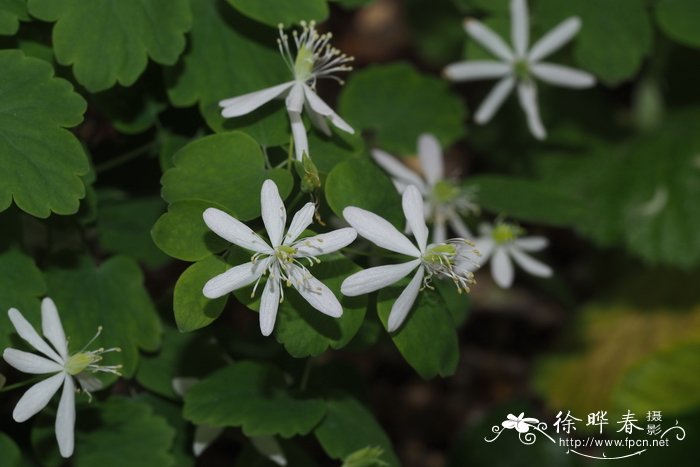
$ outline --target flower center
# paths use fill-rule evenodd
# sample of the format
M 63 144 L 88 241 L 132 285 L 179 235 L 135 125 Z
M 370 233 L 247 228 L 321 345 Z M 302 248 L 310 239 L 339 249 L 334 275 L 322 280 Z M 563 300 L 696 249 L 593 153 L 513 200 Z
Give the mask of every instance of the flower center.
M 520 236 L 524 234 L 524 229 L 516 225 L 503 222 L 496 225 L 491 232 L 491 236 L 496 244 L 501 245 L 509 243 L 515 240 Z
M 515 76 L 519 80 L 528 80 L 530 76 L 530 65 L 527 60 L 523 59 L 515 61 L 513 68 Z
M 71 356 L 70 356 L 68 360 L 65 365 L 65 370 L 70 374 L 74 376 L 84 371 L 91 365 L 101 360 L 101 357 L 94 354 L 90 352 L 80 352 Z
M 444 180 L 439 180 L 433 187 L 433 191 L 432 193 L 434 198 L 437 203 L 444 204 L 450 203 L 459 197 L 461 192 L 460 188 L 454 184 L 448 181 Z
M 297 252 L 296 248 L 289 246 L 281 245 L 276 248 L 274 255 L 277 260 L 284 266 L 284 264 L 293 262 L 295 261 L 294 256 Z
M 427 274 L 424 280 L 424 287 L 432 288 L 429 283 L 432 276 L 445 277 L 452 279 L 459 293 L 470 291 L 470 286 L 475 283 L 474 276 L 472 269 L 476 269 L 477 265 L 476 261 L 468 256 L 471 254 L 479 255 L 473 248 L 473 244 L 467 240 L 456 238 L 443 243 L 433 244 L 429 245 L 421 259 L 423 264 L 427 271 Z

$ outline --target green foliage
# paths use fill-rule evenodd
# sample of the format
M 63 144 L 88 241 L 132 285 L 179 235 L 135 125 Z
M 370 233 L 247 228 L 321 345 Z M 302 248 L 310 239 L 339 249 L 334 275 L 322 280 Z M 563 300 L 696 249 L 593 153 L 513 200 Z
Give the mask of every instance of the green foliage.
M 208 299 L 203 295 L 202 290 L 206 282 L 217 275 L 223 273 L 227 268 L 225 262 L 217 257 L 210 256 L 190 266 L 180 277 L 175 286 L 173 302 L 175 318 L 179 330 L 183 332 L 192 331 L 207 326 L 217 318 L 223 309 L 227 300 L 226 296 L 213 300 Z
M 12 439 L 4 433 L 0 432 L 0 452 L 3 454 L 0 457 L 0 467 L 19 467 L 21 464 L 21 454 L 19 449 Z
M 28 7 L 32 15 L 44 21 L 56 22 L 52 33 L 55 56 L 58 62 L 66 66 L 72 65 L 76 79 L 90 91 L 95 92 L 110 88 L 117 82 L 126 86 L 133 84 L 147 67 L 148 57 L 161 64 L 172 65 L 177 61 L 185 46 L 185 33 L 189 30 L 192 19 L 186 0 L 123 0 L 115 3 L 109 0 L 93 0 L 87 3 L 80 0 L 28 0 Z M 94 40 L 84 40 L 87 36 Z
M 30 19 L 27 10 L 25 0 L 0 0 L 0 35 L 12 35 L 16 33 L 19 27 L 20 20 L 25 21 Z
M 278 435 L 285 437 L 308 433 L 319 423 L 326 413 L 325 403 L 318 399 L 297 397 L 292 389 L 286 384 L 284 374 L 276 368 L 265 364 L 248 361 L 242 361 L 220 370 L 195 385 L 187 394 L 185 398 L 184 417 L 196 424 L 223 427 L 240 427 L 247 436 Z
M 262 2 L 258 0 L 226 0 L 236 9 L 243 14 L 255 20 L 276 28 L 281 23 L 288 27 L 293 23 L 297 23 L 311 20 L 322 21 L 326 19 L 328 15 L 328 7 L 325 0 L 300 0 L 292 3 L 286 0 L 270 0 Z
M 88 162 L 78 140 L 64 128 L 74 126 L 81 122 L 85 107 L 85 101 L 75 93 L 69 83 L 61 79 L 54 78 L 51 66 L 44 61 L 28 57 L 16 50 L 0 50 L 0 69 L 4 70 L 0 78 L 0 91 L 3 97 L 0 107 L 0 167 L 13 167 L 0 173 L 0 211 L 7 209 L 14 198 L 15 203 L 23 210 L 35 216 L 45 218 L 52 212 L 71 215 L 77 211 L 79 201 L 85 194 L 85 188 L 80 176 L 88 173 Z
M 442 80 L 419 73 L 410 65 L 402 63 L 387 65 L 373 66 L 353 74 L 342 92 L 339 103 L 340 113 L 352 126 L 372 133 L 375 144 L 390 152 L 399 155 L 413 154 L 418 136 L 423 133 L 433 133 L 438 139 L 443 147 L 449 146 L 464 135 L 466 114 L 464 104 L 450 92 L 448 84 Z
M 697 20 L 700 15 L 700 3 L 693 0 L 660 0 L 656 6 L 656 18 L 662 30 L 671 38 L 683 44 L 696 48 L 700 47 L 700 31 L 697 27 Z

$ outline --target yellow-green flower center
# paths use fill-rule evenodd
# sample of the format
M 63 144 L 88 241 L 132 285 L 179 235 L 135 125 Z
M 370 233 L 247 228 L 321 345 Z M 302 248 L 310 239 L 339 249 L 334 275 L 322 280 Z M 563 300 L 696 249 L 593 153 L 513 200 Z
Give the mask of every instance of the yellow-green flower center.
M 433 190 L 433 196 L 436 202 L 440 204 L 446 204 L 452 202 L 460 196 L 461 192 L 460 188 L 454 184 L 448 181 L 444 180 L 440 180 L 434 185 Z
M 527 60 L 519 60 L 515 62 L 513 69 L 515 76 L 520 80 L 525 80 L 529 79 L 530 73 L 530 66 Z
M 457 247 L 453 244 L 438 244 L 429 247 L 423 257 L 423 261 L 433 264 L 438 264 L 443 265 L 452 263 L 457 251 Z
M 79 352 L 69 357 L 69 358 L 65 365 L 65 369 L 69 374 L 74 376 L 79 374 L 85 370 L 91 365 L 101 360 L 101 357 L 90 352 Z
M 491 236 L 496 244 L 501 245 L 509 243 L 513 241 L 523 234 L 524 230 L 519 226 L 507 223 L 498 223 L 491 232 Z
M 294 255 L 298 252 L 294 247 L 283 245 L 281 245 L 276 248 L 275 253 L 275 257 L 281 262 L 290 262 L 294 261 Z
M 298 49 L 294 65 L 294 73 L 296 79 L 304 82 L 311 78 L 315 59 L 313 50 L 304 45 Z

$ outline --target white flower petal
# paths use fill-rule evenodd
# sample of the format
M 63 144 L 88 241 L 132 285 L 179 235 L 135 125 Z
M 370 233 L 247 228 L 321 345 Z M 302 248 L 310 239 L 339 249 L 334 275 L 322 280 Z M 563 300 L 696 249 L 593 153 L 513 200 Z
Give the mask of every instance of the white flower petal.
M 332 134 L 329 126 L 325 117 L 317 112 L 305 101 L 304 108 L 307 113 L 313 125 L 317 128 L 325 135 L 330 137 Z
M 581 20 L 577 17 L 571 17 L 562 22 L 540 39 L 533 45 L 529 52 L 529 58 L 531 62 L 536 62 L 551 54 L 568 42 L 577 34 L 581 27 Z
M 480 22 L 474 19 L 467 19 L 464 24 L 464 28 L 469 35 L 486 49 L 499 58 L 505 61 L 509 62 L 513 60 L 513 53 L 505 42 L 492 29 Z
M 494 281 L 502 288 L 509 288 L 512 284 L 514 276 L 514 268 L 505 248 L 496 248 L 491 263 L 491 271 Z
M 554 85 L 576 89 L 587 88 L 595 85 L 596 80 L 594 76 L 586 72 L 568 67 L 549 63 L 536 63 L 531 67 L 531 71 L 534 76 L 547 83 Z
M 55 424 L 55 432 L 61 456 L 68 459 L 73 453 L 74 449 L 74 430 L 76 414 L 75 407 L 75 386 L 71 375 L 65 375 L 63 389 L 58 408 Z
M 454 63 L 445 67 L 443 74 L 449 79 L 453 81 L 466 81 L 486 79 L 500 78 L 510 73 L 512 69 L 511 65 L 502 62 L 482 60 L 474 60 Z
M 398 179 L 404 186 L 412 184 L 421 187 L 422 185 L 425 189 L 425 182 L 421 179 L 419 175 L 398 160 L 398 159 L 382 150 L 376 149 L 372 149 L 371 154 L 373 158 L 377 163 L 379 165 L 389 173 L 393 179 Z M 401 192 L 404 190 L 398 190 Z
M 197 425 L 195 428 L 193 444 L 193 454 L 197 457 L 201 455 L 211 443 L 219 437 L 224 430 L 222 427 L 214 427 L 206 425 Z
M 479 263 L 483 265 L 488 260 L 491 255 L 493 251 L 495 246 L 495 242 L 489 237 L 479 238 L 474 241 L 474 249 L 479 252 L 479 256 L 477 256 Z
M 272 249 L 265 241 L 246 225 L 228 214 L 216 208 L 207 208 L 203 214 L 203 219 L 206 225 L 215 233 L 226 240 L 241 247 L 251 251 L 263 253 L 272 253 Z
M 323 116 L 330 119 L 331 123 L 338 128 L 353 135 L 355 130 L 331 109 L 308 85 L 304 85 L 304 94 L 309 104 L 314 111 Z
M 290 226 L 284 238 L 284 245 L 288 245 L 294 242 L 299 236 L 312 222 L 315 211 L 315 204 L 310 202 L 304 205 L 299 211 L 297 211 L 292 219 Z
M 391 251 L 415 257 L 419 257 L 421 253 L 416 246 L 412 244 L 408 238 L 402 234 L 389 222 L 375 214 L 360 208 L 354 207 L 346 207 L 343 211 L 343 216 L 348 223 L 356 230 L 358 234 L 376 245 Z
M 402 205 L 404 214 L 408 225 L 416 240 L 421 253 L 425 252 L 429 232 L 425 222 L 424 208 L 423 203 L 423 198 L 417 187 L 412 185 L 407 187 L 402 196 Z
M 305 153 L 310 156 L 309 150 L 307 133 L 300 113 L 292 112 L 288 112 L 291 125 L 296 160 L 302 161 L 304 152 Z
M 355 273 L 346 278 L 341 285 L 341 291 L 343 295 L 350 296 L 356 296 L 361 295 L 375 291 L 393 284 L 407 275 L 420 264 L 420 260 L 416 259 L 405 263 L 394 264 L 374 267 Z
M 517 432 L 518 431 L 520 433 L 526 433 L 528 432 L 530 427 L 529 426 L 528 424 L 522 422 L 518 422 L 515 426 Z
M 66 377 L 66 373 L 60 372 L 50 377 L 31 386 L 23 395 L 18 402 L 13 412 L 13 417 L 16 422 L 20 423 L 26 421 L 45 407 L 56 392 L 58 391 Z
M 421 134 L 418 140 L 418 155 L 424 175 L 429 184 L 433 185 L 444 178 L 443 154 L 439 143 L 436 137 L 431 134 Z
M 220 101 L 219 104 L 223 109 L 221 113 L 225 118 L 235 117 L 247 114 L 273 99 L 281 95 L 287 90 L 293 86 L 294 81 L 290 81 L 279 85 Z
M 529 39 L 529 25 L 528 8 L 526 0 L 511 0 L 510 8 L 511 18 L 511 36 L 516 56 L 519 57 L 525 57 L 527 50 Z
M 292 87 L 289 93 L 286 98 L 285 102 L 288 112 L 293 113 L 301 114 L 304 104 L 304 89 L 302 83 L 295 83 Z
M 19 336 L 31 345 L 37 350 L 61 365 L 63 364 L 63 360 L 39 335 L 33 327 L 16 308 L 10 308 L 8 311 L 8 316 Z
M 502 422 L 502 426 L 507 429 L 512 429 L 516 427 L 517 421 L 509 420 L 507 420 Z
M 551 277 L 553 272 L 549 266 L 535 259 L 529 255 L 519 250 L 518 248 L 511 245 L 509 249 L 513 260 L 527 272 L 534 276 L 543 277 Z
M 269 277 L 261 296 L 259 315 L 259 324 L 262 335 L 268 336 L 273 332 L 280 300 L 280 291 L 281 283 L 278 278 Z
M 203 288 L 203 295 L 208 298 L 215 299 L 225 295 L 233 291 L 246 286 L 256 281 L 265 271 L 270 261 L 269 257 L 255 263 L 250 262 L 239 265 L 232 268 L 223 273 L 216 276 L 208 281 Z
M 540 251 L 544 249 L 548 246 L 548 240 L 546 237 L 538 236 L 534 236 L 532 237 L 526 237 L 518 238 L 514 241 L 514 245 L 518 247 L 521 251 L 532 252 Z
M 199 378 L 191 377 L 175 377 L 172 381 L 172 387 L 174 392 L 179 396 L 184 397 L 189 391 L 192 387 L 200 381 Z
M 42 301 L 41 307 L 42 317 L 42 331 L 44 335 L 57 351 L 64 361 L 68 358 L 67 342 L 62 324 L 55 304 L 51 298 L 45 297 Z
M 103 384 L 98 378 L 91 374 L 86 372 L 82 372 L 75 376 L 75 377 L 83 391 L 91 393 L 99 390 L 103 388 Z
M 472 239 L 473 236 L 469 229 L 461 217 L 457 212 L 451 211 L 448 216 L 448 220 L 452 229 L 457 235 L 459 238 L 468 239 Z
M 287 459 L 279 443 L 274 436 L 255 436 L 250 438 L 251 443 L 257 451 L 272 462 L 280 466 L 287 466 Z
M 289 267 L 289 271 L 292 278 L 292 285 L 307 302 L 314 308 L 322 313 L 335 318 L 342 317 L 343 310 L 341 305 L 337 298 L 327 286 L 314 277 L 308 272 L 291 263 Z
M 424 274 L 424 267 L 421 265 L 416 272 L 414 276 L 406 287 L 402 292 L 393 305 L 388 319 L 387 326 L 388 332 L 393 332 L 400 328 L 404 321 L 408 313 L 411 309 L 416 299 L 422 283 Z
M 299 240 L 294 246 L 297 250 L 296 257 L 307 256 L 318 256 L 334 252 L 352 243 L 357 238 L 357 232 L 352 228 L 342 228 L 330 232 Z
M 511 76 L 507 76 L 498 82 L 492 89 L 487 97 L 478 108 L 475 117 L 475 121 L 479 124 L 484 124 L 488 122 L 499 109 L 505 100 L 512 91 L 516 82 L 515 78 Z
M 546 131 L 540 117 L 537 99 L 537 89 L 534 83 L 530 81 L 528 82 L 521 82 L 518 86 L 518 94 L 520 103 L 526 115 L 529 128 L 531 132 L 537 139 L 542 140 L 546 138 Z
M 438 219 L 436 219 L 433 225 L 433 232 L 432 239 L 433 243 L 441 243 L 445 242 L 447 238 L 446 225 L 445 220 L 441 217 Z
M 283 202 L 279 194 L 277 186 L 272 180 L 268 179 L 263 183 L 261 191 L 261 211 L 262 219 L 264 224 L 273 248 L 277 247 L 281 244 L 286 223 L 286 210 Z
M 30 374 L 43 374 L 59 372 L 63 371 L 63 366 L 54 361 L 38 355 L 11 348 L 6 348 L 3 353 L 3 357 L 6 362 L 17 370 Z

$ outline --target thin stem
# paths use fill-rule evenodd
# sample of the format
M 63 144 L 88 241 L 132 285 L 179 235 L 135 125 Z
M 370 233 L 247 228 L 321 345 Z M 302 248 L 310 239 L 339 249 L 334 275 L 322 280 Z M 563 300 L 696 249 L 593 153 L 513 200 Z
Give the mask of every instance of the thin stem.
M 343 248 L 341 251 L 344 253 L 354 255 L 370 257 L 379 257 L 397 259 L 406 260 L 408 256 L 387 252 L 383 252 L 379 253 L 376 251 L 369 252 L 355 249 L 351 248 Z
M 309 358 L 306 362 L 302 376 L 300 382 L 300 390 L 302 391 L 306 390 L 311 371 L 312 363 L 313 358 Z
M 129 151 L 98 165 L 95 166 L 95 171 L 99 173 L 107 171 L 122 165 L 136 158 L 153 147 L 157 144 L 157 139 L 146 144 Z
M 291 172 L 292 165 L 292 161 L 294 146 L 294 142 L 293 135 L 290 135 L 290 142 L 288 151 L 288 155 L 286 163 L 287 163 L 287 170 Z
M 0 393 L 4 392 L 8 392 L 13 390 L 19 388 L 35 383 L 43 379 L 45 379 L 45 375 L 39 375 L 41 376 L 34 377 L 27 380 L 0 388 Z

